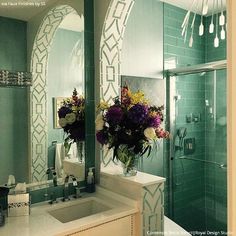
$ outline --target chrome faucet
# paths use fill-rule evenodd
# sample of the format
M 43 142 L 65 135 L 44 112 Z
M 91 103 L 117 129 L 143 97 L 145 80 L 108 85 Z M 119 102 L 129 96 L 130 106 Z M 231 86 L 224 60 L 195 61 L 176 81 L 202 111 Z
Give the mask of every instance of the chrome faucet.
M 56 193 L 53 191 L 50 195 L 50 199 L 49 204 L 57 203 Z
M 78 184 L 75 176 L 71 175 L 67 175 L 65 178 L 64 187 L 63 196 L 64 194 L 62 201 L 65 201 L 70 200 L 69 195 L 69 182 L 70 178 L 72 179 L 72 183 L 74 187 L 77 187 Z
M 47 169 L 46 173 L 49 177 L 50 172 L 52 174 L 52 178 L 54 187 L 58 186 L 57 185 L 57 175 L 55 169 L 52 167 L 51 167 Z
M 47 169 L 46 173 L 49 177 L 50 174 L 52 174 L 53 186 L 56 187 L 57 185 L 57 175 L 55 169 L 52 167 L 51 167 Z M 49 204 L 57 203 L 56 195 L 55 191 L 52 191 L 50 195 L 50 199 Z

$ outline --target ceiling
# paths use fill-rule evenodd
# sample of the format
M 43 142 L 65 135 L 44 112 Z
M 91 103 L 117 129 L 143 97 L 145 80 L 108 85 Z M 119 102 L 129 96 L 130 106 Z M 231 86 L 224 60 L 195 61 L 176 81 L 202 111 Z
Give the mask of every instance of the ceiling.
M 59 0 L 34 0 L 30 1 L 24 0 L 0 0 L 0 16 L 6 17 L 27 21 L 42 11 L 49 7 L 54 3 L 58 1 Z
M 221 2 L 224 10 L 226 9 L 226 1 L 228 0 L 160 0 L 160 1 L 171 4 L 184 9 L 189 10 L 191 7 L 193 1 L 195 1 L 194 6 L 192 10 L 194 12 L 198 12 L 196 13 L 201 14 L 202 8 L 202 2 L 208 2 L 209 8 L 207 16 L 208 15 L 210 15 L 212 13 L 213 9 L 213 1 L 214 3 L 214 12 L 220 12 L 221 6 Z M 218 11 L 217 8 L 217 3 L 218 5 Z
M 30 1 L 24 0 L 0 0 L 0 16 L 2 16 L 27 21 L 42 11 L 49 7 L 53 4 L 59 0 L 34 0 Z M 225 10 L 226 8 L 226 1 L 228 0 L 195 0 L 195 7 L 191 11 L 195 11 L 200 14 L 201 12 L 201 2 L 204 1 L 208 1 L 209 5 L 209 9 L 208 14 L 209 16 L 212 12 L 213 6 L 213 2 L 218 2 L 218 5 L 220 9 L 221 3 L 221 1 Z M 194 0 L 159 0 L 168 3 L 187 10 L 191 7 L 191 5 Z M 196 9 L 196 5 L 197 3 L 198 7 Z

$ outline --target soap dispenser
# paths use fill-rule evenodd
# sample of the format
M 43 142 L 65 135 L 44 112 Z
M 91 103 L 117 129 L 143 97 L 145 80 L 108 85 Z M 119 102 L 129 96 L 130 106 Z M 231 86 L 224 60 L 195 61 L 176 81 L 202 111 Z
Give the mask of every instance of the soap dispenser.
M 94 173 L 93 171 L 94 167 L 90 167 L 92 168 L 89 168 L 87 179 L 87 183 L 86 190 L 88 193 L 91 193 L 95 192 L 95 182 Z

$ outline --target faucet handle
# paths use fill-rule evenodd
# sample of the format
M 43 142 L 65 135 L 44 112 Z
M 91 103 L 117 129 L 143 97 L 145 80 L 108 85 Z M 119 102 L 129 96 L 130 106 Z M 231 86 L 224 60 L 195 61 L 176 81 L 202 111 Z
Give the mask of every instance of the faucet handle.
M 73 175 L 72 178 L 72 184 L 74 187 L 78 186 L 78 183 L 75 177 Z

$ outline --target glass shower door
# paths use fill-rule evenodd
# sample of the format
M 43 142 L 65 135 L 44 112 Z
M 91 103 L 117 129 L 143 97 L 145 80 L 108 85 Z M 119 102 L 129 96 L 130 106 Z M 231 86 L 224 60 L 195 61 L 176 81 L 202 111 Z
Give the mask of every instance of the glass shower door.
M 168 177 L 170 185 L 169 188 L 169 205 L 171 218 L 182 227 L 196 235 L 200 232 L 210 231 L 217 232 L 226 231 L 226 201 L 227 197 L 226 190 L 226 156 L 227 152 L 226 147 L 226 70 L 218 70 L 205 73 L 183 75 L 170 78 L 169 84 L 170 96 L 170 115 L 172 135 L 171 156 L 171 160 L 169 164 L 169 173 Z

